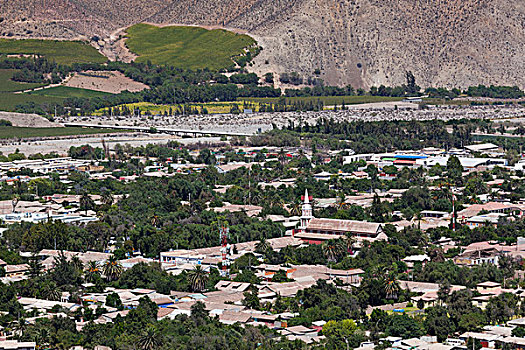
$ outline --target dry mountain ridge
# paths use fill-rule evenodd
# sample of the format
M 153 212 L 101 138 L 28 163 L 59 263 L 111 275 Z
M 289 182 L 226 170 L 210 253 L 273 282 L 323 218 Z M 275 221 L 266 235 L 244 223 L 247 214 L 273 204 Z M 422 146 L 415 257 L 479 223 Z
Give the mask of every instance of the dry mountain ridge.
M 144 21 L 162 24 L 184 24 L 221 26 L 245 30 L 255 37 L 264 48 L 253 68 L 258 73 L 299 71 L 303 76 L 312 76 L 316 67 L 322 70 L 322 79 L 332 84 L 349 84 L 366 87 L 382 84 L 390 85 L 403 83 L 405 70 L 412 70 L 421 86 L 466 86 L 481 83 L 525 86 L 525 3 L 521 0 L 166 0 L 0 0 L 4 21 L 0 23 L 0 33 L 5 35 L 9 32 L 20 35 L 38 36 L 42 33 L 69 36 L 109 35 L 115 29 Z M 30 25 L 39 26 L 28 34 L 23 31 Z

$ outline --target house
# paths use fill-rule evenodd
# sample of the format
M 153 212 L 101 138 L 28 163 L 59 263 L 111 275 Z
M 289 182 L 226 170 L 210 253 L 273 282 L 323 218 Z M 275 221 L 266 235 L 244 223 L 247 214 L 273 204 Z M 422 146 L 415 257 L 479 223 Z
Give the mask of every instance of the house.
M 413 268 L 415 264 L 421 263 L 423 266 L 428 262 L 430 261 L 430 257 L 428 255 L 424 254 L 419 254 L 421 255 L 416 255 L 408 256 L 402 259 L 407 265 L 409 268 Z
M 492 294 L 496 292 L 501 288 L 501 284 L 496 282 L 486 281 L 488 282 L 483 282 L 476 285 L 477 289 L 479 293 L 484 294 Z
M 465 251 L 461 254 L 453 258 L 454 263 L 458 265 L 465 266 L 471 266 L 480 265 L 486 263 L 496 265 L 498 264 L 501 253 L 497 248 L 489 247 L 484 249 L 468 250 Z
M 484 333 L 474 332 L 465 332 L 458 337 L 466 343 L 470 337 L 471 338 L 472 338 L 480 341 L 483 348 L 495 348 L 495 341 L 500 337 L 497 335 Z
M 36 342 L 19 342 L 15 340 L 3 340 L 5 341 L 0 341 L 0 350 L 35 350 L 36 346 Z
M 490 226 L 497 227 L 507 222 L 507 215 L 502 213 L 492 213 L 490 214 L 473 216 L 473 217 L 466 219 L 466 224 L 469 228 L 473 228 L 485 226 Z
M 524 216 L 525 212 L 523 206 L 509 203 L 492 202 L 488 202 L 484 204 L 475 204 L 468 207 L 458 212 L 458 217 L 460 221 L 465 222 L 467 218 L 469 218 L 480 215 L 482 212 L 486 212 L 488 214 L 503 214 L 520 216 Z
M 247 216 L 252 217 L 259 215 L 263 208 L 261 206 L 249 205 L 238 205 L 234 204 L 224 203 L 225 204 L 221 207 L 216 207 L 211 209 L 214 211 L 219 213 L 228 212 L 234 213 L 232 212 L 242 212 L 246 213 Z
M 499 146 L 492 143 L 484 143 L 480 144 L 476 144 L 467 146 L 465 146 L 465 149 L 471 152 L 473 152 L 492 155 L 495 154 L 499 155 L 503 153 L 503 149 Z
M 29 271 L 29 265 L 27 264 L 21 264 L 17 265 L 5 265 L 4 267 L 5 273 L 5 277 L 16 277 L 24 275 Z

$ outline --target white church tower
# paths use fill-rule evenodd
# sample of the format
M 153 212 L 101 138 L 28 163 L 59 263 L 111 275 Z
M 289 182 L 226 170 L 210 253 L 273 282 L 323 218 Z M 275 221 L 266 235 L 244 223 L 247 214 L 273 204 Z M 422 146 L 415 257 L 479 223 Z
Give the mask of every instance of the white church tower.
M 300 218 L 300 223 L 299 230 L 303 233 L 306 229 L 310 220 L 314 218 L 313 215 L 313 211 L 312 206 L 309 198 L 308 191 L 307 189 L 305 190 L 304 201 L 302 207 L 302 214 Z

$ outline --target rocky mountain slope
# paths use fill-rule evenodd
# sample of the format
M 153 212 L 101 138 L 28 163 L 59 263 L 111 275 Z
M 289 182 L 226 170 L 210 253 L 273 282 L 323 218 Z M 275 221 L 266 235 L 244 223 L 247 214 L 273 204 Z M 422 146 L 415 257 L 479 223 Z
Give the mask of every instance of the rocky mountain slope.
M 0 34 L 20 36 L 60 36 L 65 37 L 107 35 L 119 28 L 143 21 L 162 24 L 191 24 L 241 29 L 255 37 L 264 49 L 258 57 L 252 69 L 260 73 L 297 71 L 305 77 L 312 76 L 315 69 L 321 69 L 321 78 L 332 84 L 349 84 L 365 87 L 382 84 L 391 85 L 403 83 L 405 70 L 412 71 L 421 86 L 466 86 L 481 83 L 525 86 L 525 2 L 521 0 L 147 0 L 0 0 L 1 15 Z

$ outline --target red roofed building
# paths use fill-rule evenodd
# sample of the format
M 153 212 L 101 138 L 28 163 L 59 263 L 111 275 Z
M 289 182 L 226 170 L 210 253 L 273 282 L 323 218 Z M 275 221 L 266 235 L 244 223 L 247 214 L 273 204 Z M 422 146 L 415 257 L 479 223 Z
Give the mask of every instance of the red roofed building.
M 384 232 L 380 223 L 372 223 L 363 221 L 317 218 L 313 217 L 313 211 L 308 193 L 306 189 L 302 210 L 302 214 L 300 221 L 299 232 L 294 236 L 310 244 L 321 244 L 328 240 L 340 238 L 347 235 L 355 237 L 358 241 L 367 240 L 365 241 L 385 240 L 389 240 Z

